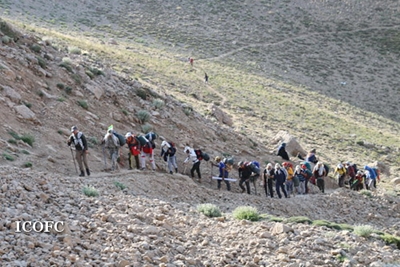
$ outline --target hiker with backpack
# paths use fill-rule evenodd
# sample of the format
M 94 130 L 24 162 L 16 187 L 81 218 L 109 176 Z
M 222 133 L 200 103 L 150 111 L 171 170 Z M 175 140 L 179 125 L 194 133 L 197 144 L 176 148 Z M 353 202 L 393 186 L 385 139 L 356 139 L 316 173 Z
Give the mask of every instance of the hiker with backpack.
M 75 158 L 78 163 L 80 171 L 79 177 L 80 176 L 81 177 L 85 176 L 83 165 L 85 166 L 87 176 L 90 176 L 90 171 L 88 165 L 87 158 L 88 148 L 87 141 L 85 135 L 81 132 L 77 130 L 79 129 L 75 126 L 71 126 L 71 134 L 67 141 L 69 148 L 73 143 L 75 147 Z
M 297 165 L 295 168 L 293 181 L 295 186 L 295 190 L 296 190 L 298 194 L 302 195 L 306 193 L 305 184 L 306 179 L 306 175 L 303 171 L 300 165 Z M 297 183 L 297 187 L 296 185 Z
M 289 157 L 288 153 L 286 151 L 286 143 L 282 143 L 278 148 L 277 153 L 277 155 L 282 157 L 283 160 L 290 160 Z
M 194 179 L 194 173 L 196 170 L 198 177 L 197 181 L 200 182 L 201 182 L 200 164 L 201 162 L 196 153 L 194 149 L 188 146 L 185 146 L 184 151 L 184 152 L 187 156 L 187 157 L 184 162 L 184 164 L 185 164 L 190 161 L 193 163 L 192 167 L 190 171 L 192 179 L 193 177 Z
M 292 163 L 288 162 L 285 162 L 281 165 L 283 165 L 283 168 L 285 168 L 287 173 L 286 181 L 285 183 L 286 187 L 286 191 L 288 195 L 289 199 L 290 197 L 290 195 L 295 194 L 295 192 L 293 188 L 294 184 L 293 180 L 294 174 L 293 167 Z
M 326 171 L 323 163 L 322 162 L 318 162 L 315 166 L 313 172 L 313 176 L 315 177 L 317 186 L 322 193 L 324 193 L 324 189 L 325 183 L 324 179 L 326 175 Z
M 303 162 L 301 165 L 301 171 L 303 175 L 305 178 L 304 186 L 305 188 L 305 194 L 308 194 L 309 192 L 308 184 L 310 179 L 313 175 L 311 170 L 311 166 L 309 167 L 305 164 L 309 162 Z
M 176 161 L 176 151 L 175 144 L 171 142 L 168 142 L 164 140 L 161 144 L 161 153 L 160 155 L 168 165 L 168 167 L 170 174 L 173 174 L 173 168 L 175 168 L 175 172 L 178 173 L 178 169 Z
M 254 167 L 255 167 L 253 163 L 249 162 L 241 161 L 238 164 L 239 179 L 240 178 L 239 186 L 242 190 L 241 193 L 244 193 L 246 190 L 248 195 L 249 193 L 250 195 L 250 182 L 253 172 Z M 246 187 L 246 189 L 243 185 L 244 182 Z
M 130 132 L 128 132 L 125 136 L 127 145 L 128 145 L 129 150 L 128 157 L 128 165 L 129 163 L 128 169 L 131 170 L 133 169 L 132 162 L 132 157 L 134 157 L 137 169 L 140 169 L 139 161 L 140 149 L 140 144 L 136 138 L 137 137 Z
M 276 163 L 275 166 L 274 174 L 274 178 L 276 183 L 276 191 L 279 198 L 283 198 L 282 197 L 280 190 L 282 189 L 282 190 L 284 194 L 285 198 L 288 198 L 287 191 L 286 193 L 285 185 L 287 174 L 286 170 L 282 167 L 281 167 L 279 163 Z
M 215 156 L 215 162 L 218 164 L 215 164 L 211 162 L 211 165 L 214 166 L 218 167 L 219 171 L 219 177 L 223 179 L 219 180 L 217 180 L 218 185 L 217 187 L 219 191 L 221 188 L 221 182 L 224 181 L 226 185 L 227 189 L 227 191 L 230 191 L 231 189 L 230 182 L 226 180 L 225 179 L 225 178 L 229 178 L 229 172 L 227 166 L 221 158 L 222 157 L 217 156 L 216 158 Z
M 348 161 L 348 162 L 345 163 L 346 171 L 349 177 L 350 177 L 349 182 L 350 187 L 353 183 L 357 172 L 354 167 L 354 163 L 353 165 L 352 163 Z
M 369 166 L 365 165 L 364 167 L 366 178 L 366 185 L 368 190 L 372 190 L 377 188 L 376 184 L 377 176 L 378 178 L 375 168 L 373 168 Z
M 317 164 L 318 160 L 316 156 L 316 149 L 312 149 L 307 155 L 306 157 L 306 161 L 311 162 L 315 164 Z
M 359 191 L 363 189 L 364 182 L 366 178 L 366 176 L 362 171 L 358 171 L 356 174 L 356 175 L 353 182 L 352 183 L 351 182 L 350 189 L 357 191 Z
M 346 169 L 343 165 L 342 163 L 339 163 L 335 169 L 333 175 L 335 176 L 337 173 L 338 181 L 338 186 L 340 187 L 344 187 L 345 182 L 345 178 L 347 174 L 347 170 Z
M 272 199 L 273 197 L 273 189 L 274 173 L 274 169 L 272 164 L 270 163 L 268 163 L 263 173 L 263 184 L 265 191 L 266 197 L 268 197 L 268 191 L 270 196 Z
M 153 145 L 145 136 L 141 135 L 137 136 L 138 140 L 141 144 L 140 160 L 141 164 L 141 170 L 145 170 L 146 168 L 146 160 L 148 159 L 151 165 L 152 171 L 155 171 L 156 169 L 155 161 L 154 158 L 154 154 Z
M 102 141 L 102 143 L 104 146 L 104 148 L 108 150 L 110 158 L 111 158 L 111 171 L 113 171 L 119 169 L 118 162 L 118 158 L 120 154 L 120 141 L 119 139 L 114 133 L 113 127 L 110 126 L 107 132 Z

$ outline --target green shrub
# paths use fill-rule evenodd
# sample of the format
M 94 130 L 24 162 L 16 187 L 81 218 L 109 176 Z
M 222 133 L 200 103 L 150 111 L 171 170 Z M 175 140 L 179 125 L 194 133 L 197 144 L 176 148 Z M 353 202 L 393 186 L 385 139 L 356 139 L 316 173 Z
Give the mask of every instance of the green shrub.
M 359 192 L 359 193 L 368 197 L 372 197 L 372 192 L 368 190 L 364 189 Z
M 39 97 L 43 97 L 44 95 L 43 91 L 39 90 L 41 91 L 37 91 L 37 94 Z
M 14 161 L 15 160 L 14 157 L 6 153 L 4 153 L 2 154 L 5 159 L 9 161 Z
M 359 236 L 364 237 L 368 237 L 375 231 L 373 227 L 369 225 L 356 225 L 358 226 L 354 226 L 354 233 Z
M 72 68 L 71 63 L 65 62 L 67 61 L 63 61 L 58 65 L 61 67 L 65 68 L 68 72 L 72 73 L 73 72 Z
M 100 194 L 98 192 L 94 187 L 90 186 L 87 186 L 83 188 L 83 192 L 86 196 L 91 197 L 96 197 Z
M 57 83 L 56 87 L 57 85 L 57 88 L 62 89 L 66 88 L 64 87 L 66 86 L 62 83 Z
M 153 106 L 157 109 L 161 109 L 165 104 L 165 102 L 163 100 L 159 99 L 154 99 L 153 104 Z
M 29 155 L 31 153 L 29 151 L 25 150 L 21 150 L 21 154 L 22 153 L 26 155 Z
M 5 44 L 7 44 L 11 42 L 13 40 L 8 36 L 4 36 L 1 38 L 1 42 Z
M 128 115 L 128 111 L 124 109 L 122 109 L 121 111 L 126 117 Z
M 78 84 L 80 85 L 82 82 L 82 77 L 78 74 L 75 73 L 71 75 L 72 79 Z
M 147 95 L 146 91 L 142 89 L 138 89 L 136 93 L 141 99 L 145 100 L 147 99 Z
M 197 210 L 202 213 L 208 217 L 220 217 L 221 215 L 221 213 L 219 209 L 216 205 L 208 203 L 204 204 L 201 204 L 197 206 Z
M 27 162 L 23 164 L 23 167 L 26 168 L 30 168 L 34 165 L 30 162 Z
M 30 46 L 30 49 L 35 52 L 38 53 L 42 52 L 41 51 L 41 46 L 38 45 L 38 44 L 34 44 Z
M 62 102 L 66 101 L 65 100 L 65 98 L 63 97 L 59 97 L 57 100 L 57 101 Z
M 93 74 L 97 76 L 102 75 L 104 76 L 104 72 L 101 70 L 97 68 L 93 67 L 92 67 L 88 69 L 90 70 L 89 71 Z
M 383 240 L 387 243 L 385 244 L 395 244 L 399 250 L 400 248 L 400 237 L 395 236 L 387 233 L 385 233 L 381 236 L 380 236 L 382 240 Z
M 144 110 L 139 110 L 141 111 L 138 111 L 136 115 L 137 115 L 137 117 L 140 121 L 143 124 L 149 120 L 150 119 L 150 115 L 148 111 Z
M 324 226 L 329 227 L 331 223 L 329 221 L 323 220 L 314 220 L 312 223 L 312 225 L 319 226 Z
M 311 224 L 312 222 L 312 220 L 307 217 L 303 216 L 293 216 L 295 217 L 291 217 L 287 219 L 287 222 L 290 223 L 304 223 Z
M 260 218 L 260 217 L 256 208 L 248 206 L 238 206 L 233 212 L 233 217 L 237 219 L 242 220 L 258 221 Z
M 19 140 L 20 139 L 19 135 L 15 132 L 14 131 L 10 131 L 8 132 L 14 139 Z
M 8 143 L 15 144 L 13 145 L 17 144 L 17 140 L 13 139 L 9 139 L 8 142 Z
M 45 69 L 47 67 L 47 63 L 46 62 L 43 58 L 39 57 L 37 57 L 38 63 L 41 68 Z
M 147 124 L 145 124 L 141 126 L 142 132 L 146 134 L 150 132 L 150 130 L 151 132 L 153 128 L 152 125 L 145 123 Z
M 32 104 L 31 103 L 23 102 L 24 105 L 30 109 L 32 106 Z
M 77 47 L 69 47 L 68 49 L 69 53 L 74 54 L 80 55 L 81 53 L 81 49 Z
M 64 134 L 63 130 L 59 129 L 57 132 L 58 134 L 63 135 Z
M 20 139 L 21 140 L 26 143 L 30 145 L 32 148 L 34 141 L 35 143 L 35 139 L 32 135 L 28 134 L 25 134 L 21 136 Z
M 121 190 L 127 189 L 126 188 L 126 186 L 122 183 L 115 181 L 114 184 L 115 186 Z
M 70 95 L 72 92 L 72 88 L 68 86 L 65 88 L 65 90 L 66 94 Z
M 193 110 L 193 108 L 189 106 L 183 106 L 182 108 L 185 115 L 190 116 L 192 114 Z
M 85 74 L 87 75 L 87 77 L 88 75 L 91 80 L 94 79 L 95 76 L 91 71 L 87 70 L 86 69 Z
M 87 110 L 88 110 L 88 105 L 86 101 L 82 100 L 78 100 L 77 103 L 78 105 Z
M 268 214 L 263 214 L 259 215 L 260 219 L 264 219 L 268 221 L 277 222 L 283 222 L 285 219 L 278 217 Z

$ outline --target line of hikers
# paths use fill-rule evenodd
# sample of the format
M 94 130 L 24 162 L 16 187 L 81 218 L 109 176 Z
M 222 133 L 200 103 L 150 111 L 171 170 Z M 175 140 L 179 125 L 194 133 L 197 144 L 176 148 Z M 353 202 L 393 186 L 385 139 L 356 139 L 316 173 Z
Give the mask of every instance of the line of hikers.
M 315 183 L 321 192 L 325 192 L 325 179 L 329 172 L 329 166 L 317 160 L 315 149 L 311 150 L 303 161 L 294 168 L 285 149 L 286 144 L 282 143 L 279 147 L 277 154 L 285 160 L 282 165 L 269 163 L 266 166 L 262 174 L 261 184 L 264 188 L 266 196 L 273 196 L 275 183 L 275 191 L 281 199 L 281 190 L 286 198 L 293 194 L 306 194 L 310 192 L 308 182 Z M 146 160 L 149 160 L 152 171 L 157 170 L 154 158 L 155 141 L 157 136 L 153 131 L 143 135 L 135 135 L 129 132 L 124 136 L 116 132 L 111 124 L 101 142 L 103 146 L 103 157 L 106 170 L 107 168 L 106 149 L 109 153 L 108 157 L 111 161 L 111 171 L 117 170 L 123 161 L 121 149 L 126 143 L 129 149 L 128 158 L 128 169 L 138 168 L 142 170 L 146 169 Z M 358 170 L 356 164 L 347 162 L 338 164 L 334 171 L 334 175 L 337 175 L 339 187 L 344 187 L 347 179 L 350 188 L 356 190 L 376 188 L 376 182 L 380 180 L 379 169 L 364 165 L 364 172 Z M 75 158 L 79 166 L 81 176 L 90 175 L 87 159 L 88 144 L 85 135 L 74 125 L 71 129 L 71 134 L 67 141 L 68 146 L 75 145 Z M 254 183 L 261 175 L 260 164 L 256 161 L 239 161 L 238 166 L 239 186 L 244 194 L 245 190 L 250 195 L 250 182 Z M 218 184 L 219 190 L 223 181 L 226 185 L 227 191 L 231 191 L 230 176 L 234 163 L 233 158 L 222 158 L 218 156 L 214 159 L 215 163 L 211 162 L 211 167 L 215 166 L 219 169 Z M 183 163 L 192 162 L 190 173 L 193 179 L 195 171 L 198 177 L 197 182 L 201 181 L 200 165 L 202 160 L 209 161 L 209 155 L 199 150 L 195 150 L 186 144 L 184 151 L 186 158 Z M 160 156 L 166 162 L 170 174 L 177 173 L 178 169 L 175 144 L 164 140 L 161 144 L 161 152 Z M 134 159 L 135 167 L 132 159 Z

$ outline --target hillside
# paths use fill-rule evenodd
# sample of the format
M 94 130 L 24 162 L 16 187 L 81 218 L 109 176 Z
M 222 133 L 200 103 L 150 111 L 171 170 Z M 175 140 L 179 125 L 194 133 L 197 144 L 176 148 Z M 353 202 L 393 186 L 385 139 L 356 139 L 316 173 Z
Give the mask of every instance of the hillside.
M 397 47 L 386 35 L 398 30 L 397 3 L 390 1 L 329 3 L 325 2 L 293 1 L 216 2 L 132 1 L 95 2 L 90 0 L 46 3 L 42 1 L 18 2 L 0 0 L 6 22 L 0 19 L 0 120 L 1 124 L 0 153 L 0 198 L 3 204 L 0 210 L 0 266 L 366 266 L 400 266 L 400 209 L 398 167 L 400 152 L 398 144 L 399 118 L 393 107 L 397 102 L 396 79 L 390 79 L 397 69 Z M 332 179 L 327 180 L 327 194 L 314 193 L 285 199 L 267 198 L 257 181 L 258 194 L 241 194 L 236 183 L 231 192 L 216 190 L 216 183 L 209 184 L 210 172 L 216 173 L 207 162 L 202 162 L 203 181 L 199 184 L 187 176 L 188 169 L 183 167 L 183 147 L 187 143 L 209 153 L 212 158 L 218 155 L 234 155 L 236 161 L 256 159 L 262 163 L 282 161 L 274 154 L 278 142 L 274 137 L 283 129 L 297 137 L 304 149 L 316 148 L 321 159 L 333 166 L 340 160 L 350 160 L 361 165 L 379 161 L 389 167 L 392 176 L 385 175 L 376 192 L 357 192 L 336 188 Z M 126 164 L 117 172 L 104 172 L 104 161 L 100 141 L 111 123 L 119 133 L 141 133 L 153 128 L 160 136 L 157 145 L 164 139 L 174 141 L 178 147 L 179 174 L 168 175 L 161 159 L 156 155 L 157 172 L 128 170 Z M 78 177 L 66 141 L 72 125 L 77 125 L 86 135 L 90 144 L 89 164 L 92 172 L 90 177 Z M 66 227 L 62 233 L 16 233 L 16 224 L 18 220 L 65 221 Z M 261 215 L 260 222 L 235 219 L 231 211 L 242 205 L 255 207 Z M 220 208 L 223 215 L 209 219 L 195 209 L 201 203 L 212 203 Z M 349 53 L 356 64 L 345 70 L 334 53 L 338 47 Z M 361 75 L 347 76 L 340 72 L 353 73 L 361 63 L 380 69 L 364 84 L 367 70 L 359 70 Z M 365 46 L 363 40 L 386 42 L 384 56 L 379 45 Z M 86 186 L 94 187 L 100 196 L 88 197 L 82 192 Z M 339 46 L 336 38 L 345 34 L 354 34 Z M 327 76 L 324 66 L 325 60 L 335 66 Z M 145 122 L 140 120 L 140 112 L 147 112 L 150 118 Z M 188 55 L 195 58 L 193 68 L 186 62 Z M 204 70 L 210 75 L 210 83 L 204 84 Z M 337 81 L 345 82 L 336 87 L 330 84 Z M 356 229 L 369 232 L 363 237 Z M 294 56 L 302 54 L 303 61 Z M 127 187 L 120 191 L 118 184 Z

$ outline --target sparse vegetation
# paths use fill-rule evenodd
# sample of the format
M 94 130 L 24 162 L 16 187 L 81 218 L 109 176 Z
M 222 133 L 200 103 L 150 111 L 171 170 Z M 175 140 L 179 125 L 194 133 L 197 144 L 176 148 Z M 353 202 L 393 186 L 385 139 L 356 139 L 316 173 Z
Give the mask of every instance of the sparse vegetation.
M 372 197 L 372 194 L 370 190 L 369 190 L 364 189 L 359 192 L 359 193 L 368 197 Z
M 31 154 L 30 153 L 29 151 L 25 150 L 21 150 L 21 153 L 27 155 Z
M 45 60 L 41 57 L 37 57 L 38 63 L 41 68 L 45 69 L 47 66 L 47 64 Z
M 17 144 L 17 140 L 13 139 L 9 139 L 7 142 L 11 144 L 15 144 L 13 145 Z
M 63 83 L 57 83 L 56 87 L 57 85 L 57 89 L 58 88 L 62 90 L 66 87 L 65 86 Z
M 141 124 L 143 124 L 150 120 L 150 115 L 148 111 L 144 110 L 139 110 L 136 115 L 139 120 L 140 120 Z
M 248 206 L 238 206 L 232 213 L 233 217 L 239 220 L 244 220 L 257 221 L 261 218 L 260 217 L 256 208 Z
M 141 125 L 142 132 L 146 134 L 151 131 L 152 131 L 153 128 L 152 125 L 146 123 L 146 124 Z
M 9 161 L 14 161 L 15 160 L 14 157 L 6 153 L 1 154 L 3 155 L 3 158 Z
M 84 190 L 82 190 L 85 195 L 89 197 L 95 197 L 99 196 L 99 192 L 92 186 L 87 186 L 82 189 Z
M 26 168 L 32 168 L 33 164 L 31 162 L 27 162 L 23 164 L 23 167 Z
M 141 89 L 137 89 L 137 93 L 136 91 L 137 97 L 138 95 L 141 99 L 146 100 L 147 98 L 147 94 L 145 90 Z
M 31 50 L 37 53 L 40 53 L 41 51 L 41 46 L 37 44 L 32 44 L 30 47 Z
M 362 237 L 368 237 L 375 231 L 373 227 L 369 225 L 358 225 L 354 226 L 354 233 Z
M 221 216 L 221 212 L 219 208 L 215 205 L 213 204 L 208 203 L 204 204 L 200 204 L 197 206 L 197 210 L 201 213 L 208 217 L 219 217 Z
M 32 104 L 31 103 L 23 102 L 24 105 L 30 109 L 32 106 Z
M 26 143 L 30 145 L 32 148 L 34 141 L 35 143 L 35 139 L 34 136 L 33 136 L 29 134 L 25 134 L 21 136 L 20 135 L 20 140 L 21 140 Z
M 291 223 L 305 223 L 310 224 L 312 223 L 312 219 L 311 221 L 308 217 L 302 216 L 294 216 L 296 217 L 291 217 L 286 220 L 286 222 Z
M 69 47 L 68 49 L 69 53 L 79 55 L 81 54 L 81 49 L 77 47 Z
M 159 99 L 154 99 L 153 102 L 153 106 L 157 109 L 161 109 L 165 104 L 165 102 L 163 100 Z
M 64 88 L 66 89 L 65 90 L 66 94 L 70 95 L 72 92 L 72 88 L 68 86 Z
M 86 101 L 82 100 L 78 100 L 77 103 L 79 106 L 87 110 L 88 110 L 88 105 Z
M 126 186 L 124 184 L 117 181 L 115 181 L 114 184 L 118 189 L 122 190 L 126 189 Z

